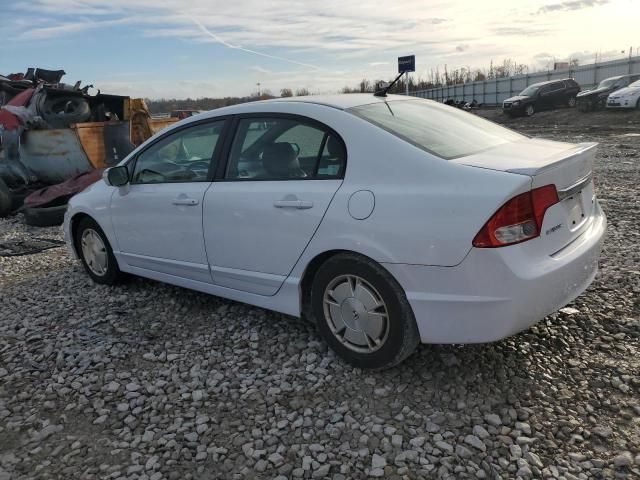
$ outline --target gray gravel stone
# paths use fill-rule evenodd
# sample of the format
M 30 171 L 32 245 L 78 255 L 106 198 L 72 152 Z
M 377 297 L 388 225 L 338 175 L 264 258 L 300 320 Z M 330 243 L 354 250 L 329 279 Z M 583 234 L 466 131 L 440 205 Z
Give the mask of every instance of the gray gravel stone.
M 620 454 L 614 457 L 612 462 L 615 467 L 618 468 L 624 467 L 628 467 L 632 465 L 634 461 L 633 457 L 631 453 L 627 451 Z
M 372 457 L 371 465 L 372 469 L 377 469 L 386 466 L 386 459 L 378 454 L 374 454 Z
M 367 372 L 349 366 L 334 355 L 320 339 L 314 326 L 279 314 L 136 277 L 113 288 L 94 284 L 63 248 L 21 257 L 0 257 L 0 480 L 41 480 L 59 478 L 150 480 L 321 478 L 340 480 L 355 478 L 512 478 L 634 478 L 640 468 L 640 442 L 636 419 L 640 416 L 638 367 L 640 328 L 636 307 L 640 292 L 640 241 L 637 232 L 640 136 L 640 111 L 575 114 L 574 109 L 559 109 L 505 122 L 535 136 L 602 144 L 596 156 L 597 195 L 610 221 L 599 273 L 591 287 L 564 309 L 514 337 L 486 345 L 433 345 L 419 349 L 405 363 L 389 371 Z M 8 239 L 63 238 L 60 228 L 25 227 L 21 215 L 0 219 L 0 243 Z M 481 109 L 476 113 L 490 116 L 494 109 Z M 586 122 L 599 128 L 580 129 Z

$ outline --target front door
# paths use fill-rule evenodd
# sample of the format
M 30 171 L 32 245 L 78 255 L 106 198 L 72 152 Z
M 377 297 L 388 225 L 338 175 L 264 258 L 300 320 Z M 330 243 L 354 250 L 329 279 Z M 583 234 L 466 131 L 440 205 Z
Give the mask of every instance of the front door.
M 131 182 L 114 193 L 111 200 L 111 211 L 120 257 L 131 266 L 208 283 L 212 281 L 208 266 L 202 230 L 202 210 L 205 193 L 210 186 L 210 172 L 214 171 L 219 137 L 225 124 L 223 119 L 188 126 L 162 137 L 143 151 L 129 164 Z
M 221 286 L 263 295 L 274 295 L 291 271 L 318 227 L 335 193 L 341 184 L 345 169 L 346 155 L 344 144 L 338 135 L 327 127 L 302 117 L 286 116 L 270 117 L 239 118 L 224 178 L 214 183 L 205 196 L 203 219 L 205 242 L 214 282 Z

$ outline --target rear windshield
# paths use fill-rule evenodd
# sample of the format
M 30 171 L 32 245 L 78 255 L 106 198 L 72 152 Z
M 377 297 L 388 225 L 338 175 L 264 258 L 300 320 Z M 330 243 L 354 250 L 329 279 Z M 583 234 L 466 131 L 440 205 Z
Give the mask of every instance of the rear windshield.
M 526 137 L 477 116 L 449 106 L 426 100 L 404 100 L 372 104 L 351 108 L 349 111 L 416 146 L 445 159 L 450 159 L 469 155 L 505 143 L 517 141 Z

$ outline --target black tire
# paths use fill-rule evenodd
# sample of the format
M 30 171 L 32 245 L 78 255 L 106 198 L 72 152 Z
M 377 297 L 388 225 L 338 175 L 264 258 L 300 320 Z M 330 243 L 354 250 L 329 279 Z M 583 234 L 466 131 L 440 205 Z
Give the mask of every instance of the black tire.
M 524 115 L 528 117 L 532 116 L 535 112 L 535 107 L 533 103 L 526 105 L 524 109 Z
M 81 219 L 75 231 L 74 245 L 77 253 L 81 260 L 86 271 L 93 281 L 100 284 L 113 285 L 119 282 L 123 276 L 119 268 L 111 247 L 106 236 L 98 224 L 92 218 L 86 217 Z M 82 239 L 85 232 L 90 229 L 96 233 L 101 239 L 105 247 L 107 258 L 107 267 L 105 273 L 101 275 L 96 274 L 88 264 L 83 252 L 82 243 Z
M 311 315 L 324 339 L 337 355 L 352 365 L 364 369 L 382 369 L 391 367 L 400 363 L 413 353 L 419 342 L 419 335 L 415 319 L 410 305 L 402 288 L 392 276 L 383 267 L 372 261 L 356 254 L 344 253 L 332 257 L 321 266 L 315 276 L 311 288 Z M 385 330 L 385 336 L 377 350 L 370 352 L 355 351 L 349 347 L 334 334 L 325 311 L 324 301 L 325 291 L 336 279 L 346 275 L 359 277 L 375 289 L 385 304 L 388 321 Z
M 576 102 L 577 100 L 575 96 L 572 96 L 568 98 L 567 102 L 567 106 L 571 108 L 575 107 L 576 106 Z
M 640 109 L 640 98 L 639 98 L 636 104 L 636 108 Z
M 45 227 L 58 226 L 62 224 L 64 220 L 64 215 L 68 206 L 66 205 L 47 207 L 25 207 L 23 211 L 24 220 L 27 225 L 39 227 Z
M 3 218 L 9 215 L 13 210 L 12 208 L 13 202 L 11 191 L 3 180 L 0 177 L 0 218 Z
M 42 118 L 53 128 L 68 128 L 73 124 L 88 121 L 91 115 L 90 105 L 86 99 L 80 96 L 71 96 L 41 95 L 37 100 L 37 109 Z
M 12 212 L 19 210 L 24 204 L 24 199 L 33 191 L 28 189 L 23 187 L 23 188 L 11 190 L 11 194 L 12 206 L 11 205 Z

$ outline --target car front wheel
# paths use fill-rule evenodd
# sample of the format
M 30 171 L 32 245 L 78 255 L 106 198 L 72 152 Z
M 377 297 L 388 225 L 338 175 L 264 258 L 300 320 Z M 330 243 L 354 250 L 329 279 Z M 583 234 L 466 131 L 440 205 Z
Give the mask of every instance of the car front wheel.
M 75 240 L 76 250 L 89 276 L 97 283 L 101 284 L 112 285 L 118 282 L 122 275 L 119 269 L 114 255 L 110 245 L 104 233 L 97 223 L 91 218 L 83 218 L 80 222 L 76 230 Z
M 527 116 L 531 116 L 535 113 L 535 109 L 533 104 L 528 104 L 525 108 L 525 115 Z
M 355 254 L 339 254 L 326 261 L 319 269 L 313 281 L 311 295 L 311 309 L 313 317 L 321 334 L 332 349 L 343 359 L 356 367 L 368 369 L 381 369 L 391 367 L 403 361 L 414 351 L 419 341 L 419 335 L 414 315 L 402 288 L 386 270 L 374 262 Z

